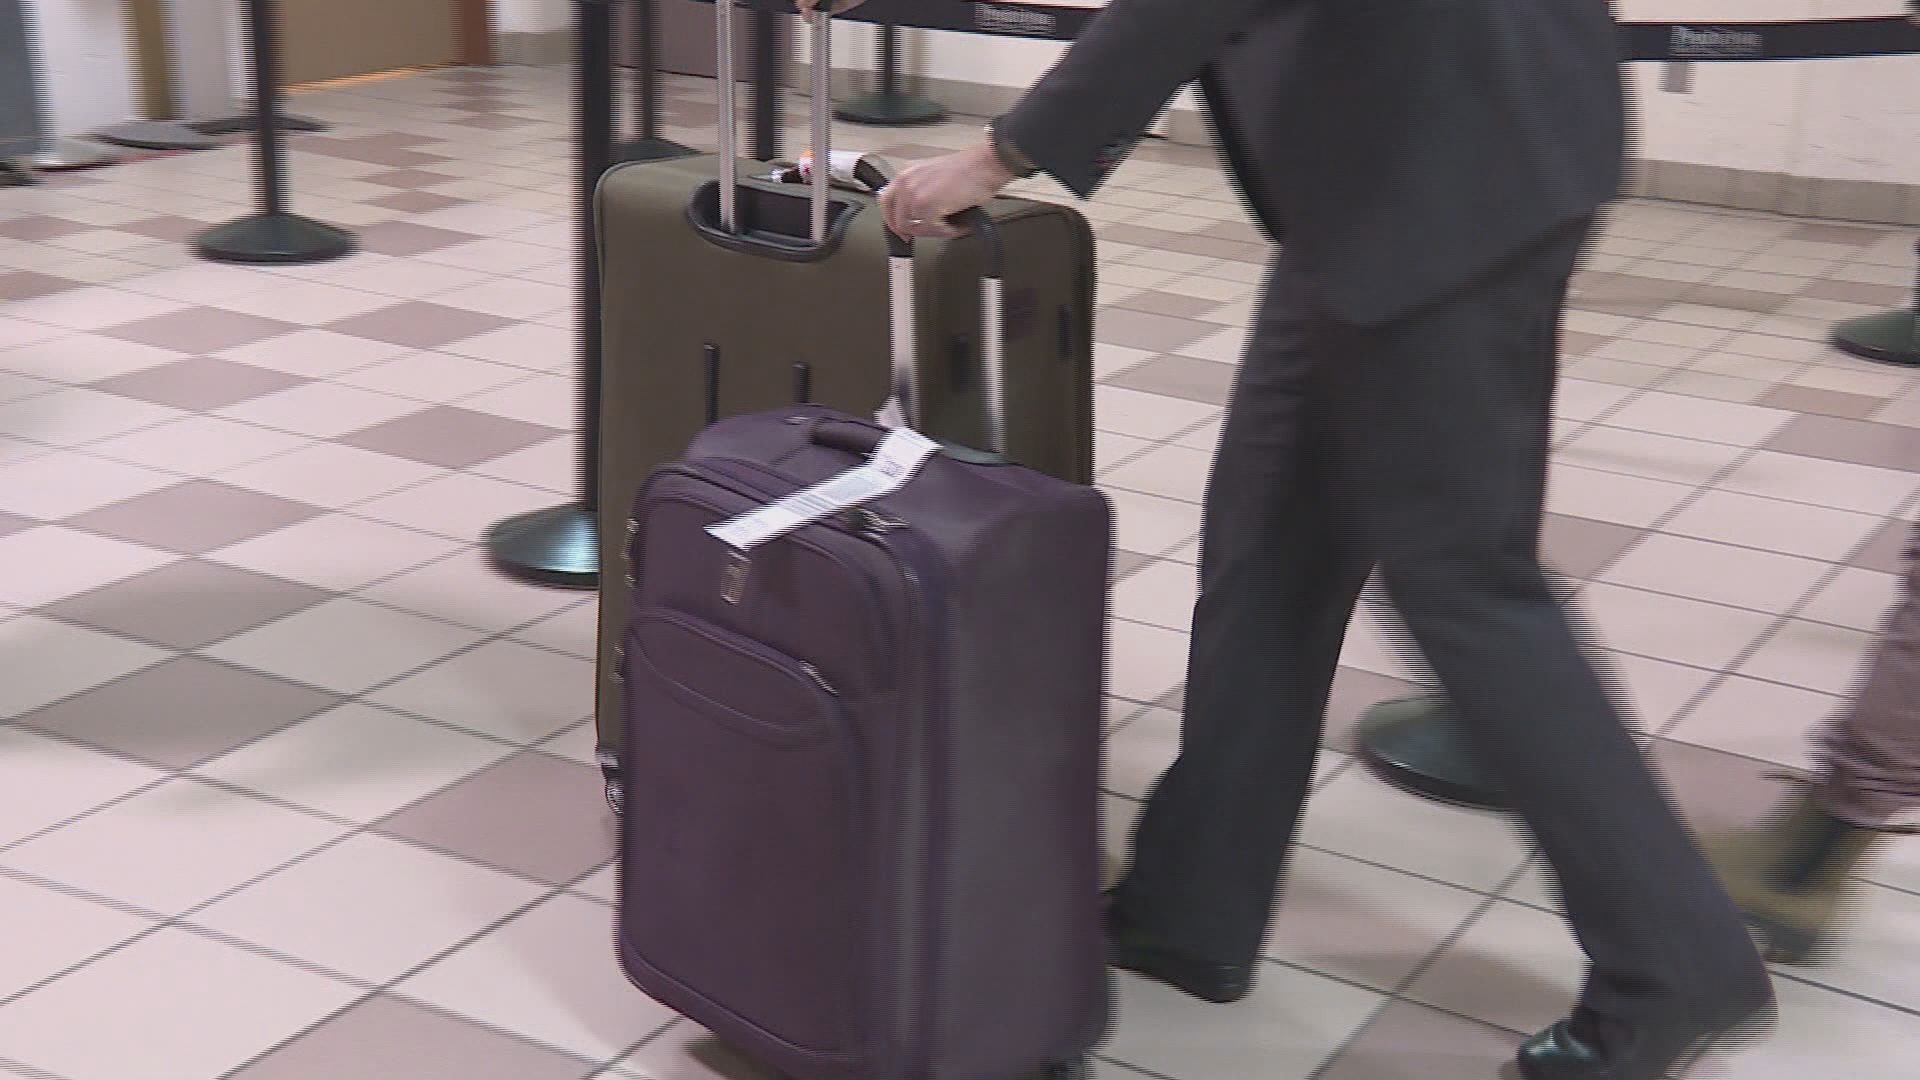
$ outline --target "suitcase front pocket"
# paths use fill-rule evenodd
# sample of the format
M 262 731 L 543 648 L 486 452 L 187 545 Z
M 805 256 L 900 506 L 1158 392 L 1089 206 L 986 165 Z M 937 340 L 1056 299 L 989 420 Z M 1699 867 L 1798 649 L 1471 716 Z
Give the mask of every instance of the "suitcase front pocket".
M 865 876 L 861 853 L 857 750 L 843 709 L 822 678 L 802 662 L 686 615 L 657 609 L 643 613 L 630 630 L 627 654 L 627 809 L 623 819 L 622 957 L 634 978 L 647 990 L 774 1066 L 797 1075 L 842 1069 L 863 1050 L 865 970 L 859 932 Z

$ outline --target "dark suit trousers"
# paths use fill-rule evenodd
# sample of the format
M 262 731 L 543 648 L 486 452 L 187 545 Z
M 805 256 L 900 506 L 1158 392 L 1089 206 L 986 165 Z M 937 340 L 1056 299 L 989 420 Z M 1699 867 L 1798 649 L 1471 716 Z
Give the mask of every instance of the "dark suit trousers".
M 1248 962 L 1258 953 L 1309 786 L 1329 690 L 1357 595 L 1376 563 L 1394 605 L 1452 701 L 1485 765 L 1502 782 L 1559 876 L 1574 930 L 1594 966 L 1583 1003 L 1618 1018 L 1724 1007 L 1730 995 L 1747 1001 L 1764 973 L 1738 917 L 1671 808 L 1579 646 L 1538 562 L 1561 305 L 1589 223 L 1563 229 L 1449 296 L 1379 327 L 1346 326 L 1320 312 L 1308 281 L 1281 255 L 1273 268 L 1231 405 L 1208 490 L 1181 754 L 1152 794 L 1138 831 L 1135 867 L 1120 892 L 1129 920 L 1170 948 L 1207 961 Z

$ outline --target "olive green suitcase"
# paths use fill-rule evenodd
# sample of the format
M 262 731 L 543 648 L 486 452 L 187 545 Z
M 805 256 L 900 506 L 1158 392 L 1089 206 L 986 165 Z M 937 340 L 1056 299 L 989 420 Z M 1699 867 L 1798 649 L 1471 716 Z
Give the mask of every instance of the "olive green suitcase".
M 621 808 L 616 756 L 621 696 L 616 655 L 629 615 L 624 609 L 628 520 L 639 488 L 655 468 L 676 458 L 711 420 L 806 400 L 868 416 L 886 404 L 895 385 L 889 347 L 889 272 L 885 226 L 873 195 L 828 187 L 828 169 L 816 166 L 810 186 L 765 179 L 771 163 L 738 161 L 730 171 L 716 154 L 618 166 L 598 185 L 596 227 L 603 282 L 603 347 L 598 505 L 603 588 L 600 610 L 597 712 L 601 762 L 615 810 Z M 989 206 L 1004 254 L 1008 457 L 1073 483 L 1092 483 L 1094 238 L 1086 219 L 1070 206 L 1004 197 Z M 915 323 L 915 428 L 937 438 L 971 446 L 987 445 L 979 371 L 982 316 L 977 239 L 917 244 L 912 269 L 920 308 Z M 823 18 L 815 29 L 813 163 L 829 162 Z M 733 94 L 721 92 L 720 145 L 736 145 Z M 719 41 L 730 41 L 731 4 L 718 3 Z M 722 87 L 731 85 L 730 58 L 722 53 Z

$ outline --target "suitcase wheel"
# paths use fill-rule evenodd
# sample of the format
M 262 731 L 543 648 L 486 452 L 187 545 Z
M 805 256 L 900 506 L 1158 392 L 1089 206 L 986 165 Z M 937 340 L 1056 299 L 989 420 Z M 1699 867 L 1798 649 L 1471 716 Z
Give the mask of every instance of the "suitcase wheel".
M 1091 1060 L 1084 1055 L 1071 1061 L 1049 1065 L 1041 1071 L 1039 1080 L 1092 1080 L 1094 1072 Z

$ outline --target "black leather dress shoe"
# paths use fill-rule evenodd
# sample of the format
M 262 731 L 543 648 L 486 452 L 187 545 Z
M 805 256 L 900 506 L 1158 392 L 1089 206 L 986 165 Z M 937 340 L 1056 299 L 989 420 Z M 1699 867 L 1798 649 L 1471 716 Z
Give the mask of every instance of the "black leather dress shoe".
M 1106 912 L 1106 926 L 1108 962 L 1114 968 L 1139 974 L 1171 986 L 1199 999 L 1219 1005 L 1244 999 L 1252 990 L 1252 965 L 1232 964 L 1198 960 L 1164 948 L 1128 925 L 1118 906 L 1110 897 Z
M 1676 1021 L 1614 1031 L 1603 1041 L 1584 1034 L 1573 1020 L 1563 1020 L 1530 1038 L 1518 1051 L 1517 1064 L 1524 1080 L 1659 1080 L 1670 1075 L 1679 1075 L 1722 1040 L 1757 1032 L 1774 1016 L 1771 1002 L 1728 1024 L 1708 1026 L 1696 1022 Z

